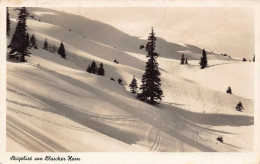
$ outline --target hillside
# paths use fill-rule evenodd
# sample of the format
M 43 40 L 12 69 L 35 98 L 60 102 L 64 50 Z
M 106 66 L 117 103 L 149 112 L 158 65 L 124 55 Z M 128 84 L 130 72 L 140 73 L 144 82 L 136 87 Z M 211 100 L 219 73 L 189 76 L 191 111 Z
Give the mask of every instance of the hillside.
M 254 101 L 253 96 L 253 85 L 247 85 L 254 82 L 253 74 L 254 63 L 243 62 L 218 55 L 208 55 L 209 67 L 204 70 L 199 69 L 199 59 L 201 55 L 201 49 L 191 45 L 170 43 L 158 37 L 156 50 L 161 54 L 158 60 L 160 67 L 164 96 L 160 105 L 152 106 L 136 99 L 135 95 L 130 94 L 128 86 L 134 74 L 139 84 L 144 70 L 146 60 L 145 56 L 146 52 L 138 48 L 141 44 L 145 45 L 147 41 L 126 34 L 104 23 L 78 16 L 48 9 L 30 8 L 30 13 L 36 16 L 37 20 L 27 19 L 28 32 L 36 36 L 39 49 L 32 49 L 26 63 L 19 63 L 12 61 L 7 61 L 7 151 L 75 151 L 79 152 L 92 151 L 165 151 L 172 152 L 215 151 L 252 151 L 253 147 Z M 63 59 L 58 55 L 42 49 L 44 39 L 47 38 L 49 44 L 58 46 L 62 40 L 66 48 L 67 60 Z M 105 72 L 105 77 L 90 74 L 85 71 L 92 60 L 104 64 Z M 17 12 L 10 10 L 11 21 L 11 37 L 15 29 Z M 180 65 L 180 56 L 184 51 L 189 60 L 189 65 Z M 242 113 L 235 110 L 235 106 L 241 100 L 245 109 Z M 229 85 L 233 89 L 233 95 L 227 94 L 226 90 Z M 216 141 L 217 136 L 223 136 L 224 144 Z M 123 86 L 116 83 L 119 78 L 123 80 Z M 120 64 L 113 63 L 115 58 Z M 7 40 L 8 44 L 11 38 L 10 36 Z M 113 77 L 116 81 L 110 81 Z

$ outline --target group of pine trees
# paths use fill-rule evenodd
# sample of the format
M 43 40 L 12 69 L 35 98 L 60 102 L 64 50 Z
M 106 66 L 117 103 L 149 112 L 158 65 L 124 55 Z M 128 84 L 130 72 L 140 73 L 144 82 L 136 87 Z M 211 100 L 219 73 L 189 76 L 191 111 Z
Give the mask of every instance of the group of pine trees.
M 155 34 L 152 27 L 152 30 L 148 38 L 148 42 L 146 45 L 145 49 L 147 53 L 146 58 L 147 56 L 148 60 L 146 64 L 145 72 L 142 77 L 142 83 L 140 87 L 140 93 L 138 93 L 137 89 L 138 89 L 137 85 L 137 81 L 134 76 L 130 84 L 129 85 L 131 93 L 136 94 L 137 94 L 137 98 L 150 104 L 155 105 L 160 103 L 158 101 L 162 99 L 163 93 L 162 89 L 161 88 L 161 82 L 159 69 L 157 59 L 159 55 L 155 50 L 156 43 L 157 37 L 156 39 Z
M 10 43 L 8 46 L 9 49 L 11 49 L 8 56 L 9 56 L 9 59 L 13 59 L 12 58 L 20 60 L 22 62 L 26 62 L 25 57 L 25 56 L 29 56 L 29 54 L 32 54 L 29 51 L 32 47 L 36 49 L 38 48 L 37 46 L 37 42 L 36 38 L 34 34 L 29 39 L 29 35 L 27 32 L 27 26 L 26 21 L 29 15 L 29 13 L 26 7 L 21 7 L 23 8 L 18 8 L 15 10 L 19 10 L 18 19 L 15 31 L 12 38 Z M 66 59 L 65 47 L 64 46 L 62 41 L 58 50 L 58 54 L 62 56 L 61 57 Z M 10 30 L 10 25 L 9 10 L 7 7 L 7 36 L 9 36 Z M 43 48 L 47 50 L 48 48 L 47 38 L 44 43 L 44 47 Z
M 140 93 L 138 93 L 138 90 L 137 81 L 134 76 L 130 84 L 129 85 L 131 93 L 136 94 L 137 94 L 137 98 L 141 99 L 140 100 L 148 102 L 150 104 L 155 105 L 160 103 L 158 101 L 162 99 L 163 93 L 162 89 L 161 88 L 161 84 L 160 73 L 158 67 L 157 59 L 159 55 L 155 50 L 155 43 L 157 39 L 156 40 L 155 34 L 152 27 L 152 31 L 150 34 L 148 38 L 148 42 L 146 45 L 145 49 L 147 53 L 146 58 L 147 56 L 148 60 L 146 64 L 145 72 L 142 77 L 142 84 L 140 87 Z M 205 69 L 208 64 L 206 51 L 203 48 L 202 52 L 202 56 L 200 62 L 201 69 Z M 188 59 L 184 57 L 184 53 L 183 55 L 182 53 L 181 64 L 188 64 Z
M 97 66 L 94 60 L 93 60 L 91 64 L 90 64 L 86 70 L 86 71 L 90 73 L 95 74 L 102 76 L 106 75 L 105 74 L 105 71 L 102 63 L 101 62 L 98 68 Z
M 185 59 L 184 54 L 182 54 L 181 60 L 181 64 L 188 64 L 188 58 L 186 57 Z
M 246 62 L 247 60 L 245 57 L 241 60 L 244 62 Z M 255 62 L 255 56 L 254 54 L 252 61 L 254 62 Z M 248 61 L 250 62 L 251 62 L 251 60 Z
M 66 59 L 66 54 L 64 45 L 62 41 L 61 41 L 60 46 L 57 51 L 57 47 L 53 46 L 50 46 L 47 40 L 47 38 L 46 38 L 43 45 L 43 49 L 44 49 L 50 52 L 55 53 L 56 53 L 56 50 L 60 56 L 65 59 Z

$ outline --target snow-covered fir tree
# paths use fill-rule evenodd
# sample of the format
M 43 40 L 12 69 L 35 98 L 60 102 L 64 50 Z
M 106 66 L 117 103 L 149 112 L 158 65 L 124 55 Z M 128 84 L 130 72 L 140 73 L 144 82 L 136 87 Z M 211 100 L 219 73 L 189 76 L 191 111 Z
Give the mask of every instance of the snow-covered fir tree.
M 130 92 L 134 94 L 138 93 L 137 92 L 138 87 L 137 84 L 137 79 L 136 81 L 135 76 L 133 76 L 133 78 L 130 84 L 129 83 Z
M 152 32 L 151 32 L 149 37 L 148 38 L 148 42 L 146 45 L 146 49 L 147 53 L 146 58 L 147 56 L 148 60 L 146 63 L 146 67 L 144 75 L 142 77 L 142 84 L 140 88 L 140 93 L 138 94 L 138 98 L 143 101 L 147 101 L 148 103 L 153 105 L 158 104 L 160 103 L 157 101 L 162 99 L 163 92 L 161 89 L 161 83 L 160 74 L 158 66 L 159 65 L 156 60 L 158 58 L 159 54 L 156 52 L 155 51 L 155 43 L 157 39 L 156 40 L 155 34 L 152 27 Z
M 232 91 L 230 86 L 229 86 L 226 92 L 226 93 L 231 94 L 232 94 Z
M 34 34 L 33 34 L 30 39 L 30 42 L 33 48 L 34 47 L 36 50 L 37 48 L 37 44 L 36 43 L 37 41 Z
M 185 64 L 188 64 L 188 58 L 186 56 L 185 60 Z
M 43 49 L 48 50 L 48 46 L 47 37 L 44 42 L 44 44 Z
M 61 41 L 60 47 L 58 49 L 58 54 L 61 55 L 62 58 L 66 58 L 65 48 L 62 42 Z
M 90 73 L 91 73 L 91 65 L 88 65 L 87 69 L 85 70 Z
M 202 52 L 202 56 L 200 62 L 201 69 L 204 69 L 206 67 L 208 63 L 206 62 L 208 62 L 207 59 L 207 55 L 205 50 L 203 48 Z
M 184 54 L 182 54 L 181 59 L 181 64 L 184 64 L 185 63 L 185 59 Z
M 11 41 L 7 48 L 9 48 L 11 49 L 9 53 L 9 58 L 12 58 L 12 56 L 15 56 L 15 58 L 20 59 L 21 62 L 25 62 L 25 56 L 29 56 L 30 52 L 29 51 L 29 34 L 27 33 L 26 26 L 27 28 L 26 22 L 27 18 L 29 15 L 27 8 L 23 7 L 17 10 L 19 10 L 20 11 L 18 15 L 18 18 L 16 28 Z
M 101 76 L 104 76 L 105 75 L 105 71 L 102 63 L 100 63 L 100 65 L 98 69 L 97 70 L 97 74 Z
M 94 60 L 93 60 L 91 64 L 91 65 L 88 66 L 87 71 L 88 72 L 94 74 L 96 74 L 98 69 L 96 64 Z

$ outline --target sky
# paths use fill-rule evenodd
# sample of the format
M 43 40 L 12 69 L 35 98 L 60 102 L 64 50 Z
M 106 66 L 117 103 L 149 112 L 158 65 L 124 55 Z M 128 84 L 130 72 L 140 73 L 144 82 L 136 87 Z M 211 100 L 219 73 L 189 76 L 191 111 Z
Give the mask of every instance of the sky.
M 56 8 L 54 9 L 74 14 L 79 15 L 111 25 L 118 29 L 131 35 L 146 39 L 152 27 L 154 28 L 156 35 L 170 42 L 191 44 L 199 47 L 204 48 L 208 51 L 213 51 L 219 53 L 226 53 L 232 56 L 251 58 L 254 56 L 254 12 L 254 8 L 232 8 L 228 7 L 222 8 L 194 8 L 190 7 L 182 8 L 178 7 L 158 8 L 140 8 L 142 7 L 128 8 L 105 7 L 103 8 Z

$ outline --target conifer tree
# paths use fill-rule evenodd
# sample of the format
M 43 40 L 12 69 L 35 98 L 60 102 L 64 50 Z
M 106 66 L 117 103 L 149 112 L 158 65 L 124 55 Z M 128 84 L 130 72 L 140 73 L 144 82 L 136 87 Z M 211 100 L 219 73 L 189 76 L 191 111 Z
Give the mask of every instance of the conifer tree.
M 43 49 L 48 50 L 48 46 L 47 37 L 45 40 Z
M 87 71 L 88 72 L 94 74 L 96 74 L 98 69 L 96 64 L 94 60 L 93 60 L 91 64 L 91 65 L 88 66 Z
M 61 55 L 62 58 L 66 58 L 65 49 L 65 48 L 62 42 L 61 41 L 60 47 L 58 49 L 58 54 Z
M 18 58 L 19 58 L 21 62 L 25 62 L 25 56 L 29 56 L 30 52 L 29 51 L 29 36 L 26 30 L 27 25 L 26 24 L 27 17 L 29 16 L 27 9 L 25 7 L 21 7 L 23 8 L 17 10 L 21 10 L 20 11 L 18 15 L 18 19 L 17 23 L 16 28 L 11 41 L 7 48 L 9 48 L 11 49 L 9 53 L 11 55 L 15 55 L 17 59 Z
M 86 70 L 86 71 L 90 73 L 91 71 L 91 66 L 89 64 Z
M 101 76 L 104 76 L 105 75 L 105 71 L 103 67 L 103 66 L 102 62 L 97 70 L 97 74 Z
M 255 61 L 255 56 L 254 54 L 253 61 L 254 63 Z
M 34 47 L 36 50 L 37 48 L 37 44 L 36 43 L 37 41 L 34 34 L 33 34 L 30 39 L 30 42 L 33 48 Z
M 184 55 L 183 53 L 181 59 L 181 64 L 184 64 L 185 60 Z
M 31 45 L 29 35 L 27 32 L 25 40 L 27 45 L 28 45 L 29 50 L 32 46 L 32 43 Z
M 160 74 L 158 66 L 159 65 L 156 60 L 159 55 L 156 51 L 155 53 L 155 43 L 157 39 L 156 40 L 155 34 L 152 27 L 152 31 L 150 34 L 148 38 L 148 42 L 146 46 L 147 55 L 145 56 L 149 59 L 148 60 L 146 63 L 146 67 L 144 75 L 142 77 L 142 84 L 140 88 L 140 94 L 138 94 L 138 98 L 143 101 L 147 101 L 148 103 L 153 105 L 158 104 L 158 100 L 161 100 L 163 93 L 163 92 L 161 89 L 161 83 Z
M 9 36 L 10 30 L 10 21 L 9 12 L 9 8 L 7 6 L 7 14 L 6 12 L 7 16 L 7 26 L 6 33 L 7 31 L 7 36 Z
M 230 86 L 229 86 L 226 92 L 230 94 L 232 94 L 232 91 Z
M 96 74 L 97 70 L 97 66 L 94 60 L 93 61 L 91 64 L 91 73 Z
M 188 64 L 188 58 L 186 56 L 185 60 L 185 64 Z
M 136 81 L 135 76 L 133 76 L 133 78 L 130 84 L 129 83 L 130 92 L 134 94 L 138 93 L 137 92 L 138 87 L 137 84 L 137 79 Z
M 207 55 L 205 50 L 203 48 L 202 53 L 202 55 L 200 63 L 201 69 L 204 69 L 207 65 Z

